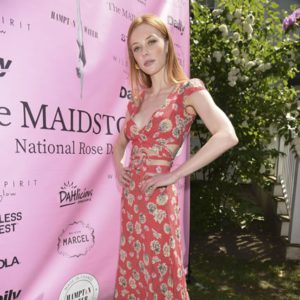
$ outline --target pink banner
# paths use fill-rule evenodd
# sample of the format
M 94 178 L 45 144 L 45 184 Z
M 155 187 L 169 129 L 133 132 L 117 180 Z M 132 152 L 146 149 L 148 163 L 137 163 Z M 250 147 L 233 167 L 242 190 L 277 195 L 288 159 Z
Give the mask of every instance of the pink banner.
M 115 179 L 112 161 L 112 146 L 122 124 L 130 93 L 126 47 L 126 32 L 133 18 L 146 12 L 160 15 L 168 25 L 173 37 L 179 59 L 185 70 L 189 70 L 189 24 L 188 1 L 184 0 L 78 1 L 2 0 L 0 4 L 0 137 L 1 141 L 0 198 L 0 299 L 6 300 L 19 299 L 31 300 L 112 299 L 117 265 L 120 230 L 120 191 Z M 188 189 L 184 189 L 184 181 L 179 181 L 181 209 L 185 221 L 183 240 L 185 265 L 188 257 L 188 224 L 189 204 Z M 189 146 L 185 143 L 177 158 L 177 164 L 186 158 Z

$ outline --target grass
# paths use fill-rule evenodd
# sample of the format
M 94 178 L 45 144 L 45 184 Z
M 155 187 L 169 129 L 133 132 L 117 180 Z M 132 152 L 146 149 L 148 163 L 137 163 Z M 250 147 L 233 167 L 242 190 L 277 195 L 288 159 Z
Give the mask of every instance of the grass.
M 284 261 L 284 247 L 282 242 L 278 236 L 274 235 L 269 226 L 262 221 L 253 223 L 249 228 L 241 229 L 233 226 L 219 229 L 199 230 L 199 220 L 204 217 L 200 215 L 199 207 L 202 204 L 196 199 L 192 199 L 191 208 L 191 233 L 190 256 L 190 280 L 188 287 L 191 300 L 224 300 L 228 299 L 247 300 L 270 300 L 274 299 L 283 300 L 300 300 L 300 262 Z M 192 195 L 198 194 L 193 191 L 192 185 Z

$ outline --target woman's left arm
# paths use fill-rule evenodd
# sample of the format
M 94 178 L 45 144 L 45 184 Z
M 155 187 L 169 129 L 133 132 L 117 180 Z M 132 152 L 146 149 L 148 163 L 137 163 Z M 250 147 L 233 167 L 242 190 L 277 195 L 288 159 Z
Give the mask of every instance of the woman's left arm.
M 171 184 L 182 178 L 207 165 L 218 157 L 223 153 L 238 143 L 238 139 L 235 133 L 235 131 L 229 119 L 225 114 L 215 103 L 207 90 L 202 90 L 193 93 L 186 98 L 185 101 L 186 109 L 196 112 L 200 117 L 212 135 L 208 141 L 189 159 L 173 171 L 167 174 L 157 175 L 144 181 L 143 185 L 143 189 L 146 190 L 150 188 L 154 188 Z

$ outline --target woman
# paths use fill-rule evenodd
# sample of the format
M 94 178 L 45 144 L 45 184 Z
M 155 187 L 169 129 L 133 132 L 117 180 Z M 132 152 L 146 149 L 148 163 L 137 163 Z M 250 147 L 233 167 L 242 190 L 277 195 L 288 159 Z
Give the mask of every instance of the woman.
M 176 189 L 174 184 L 181 178 L 205 166 L 238 142 L 235 132 L 228 118 L 215 104 L 202 82 L 198 79 L 188 80 L 176 58 L 173 43 L 165 24 L 158 17 L 151 15 L 143 15 L 132 22 L 128 32 L 128 43 L 133 100 L 129 102 L 124 128 L 120 132 L 114 147 L 114 160 L 117 178 L 123 187 L 122 200 L 122 227 L 120 253 L 115 294 L 115 299 L 146 300 L 159 299 L 189 299 L 183 267 L 180 239 L 179 209 Z M 200 116 L 212 135 L 206 144 L 192 157 L 176 169 L 170 171 L 174 159 L 197 114 Z M 132 140 L 132 147 L 129 167 L 124 167 L 122 161 L 127 143 Z

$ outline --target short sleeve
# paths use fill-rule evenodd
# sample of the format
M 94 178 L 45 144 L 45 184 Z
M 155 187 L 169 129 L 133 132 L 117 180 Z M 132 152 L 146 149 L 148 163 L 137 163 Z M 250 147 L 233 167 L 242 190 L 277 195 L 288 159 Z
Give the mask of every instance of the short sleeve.
M 187 96 L 188 96 L 195 92 L 203 90 L 206 90 L 204 83 L 200 79 L 196 78 L 192 78 L 194 79 L 191 79 L 184 84 L 184 95 Z

